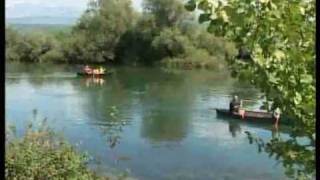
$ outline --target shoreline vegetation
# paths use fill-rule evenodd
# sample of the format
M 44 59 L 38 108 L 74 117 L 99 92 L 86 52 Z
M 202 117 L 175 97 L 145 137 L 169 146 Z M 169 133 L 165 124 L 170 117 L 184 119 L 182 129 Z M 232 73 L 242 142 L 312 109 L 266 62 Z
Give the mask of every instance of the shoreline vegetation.
M 87 164 L 89 157 L 87 154 L 78 152 L 75 147 L 66 142 L 62 136 L 51 129 L 47 126 L 45 121 L 38 127 L 35 127 L 31 122 L 26 129 L 25 134 L 21 137 L 17 137 L 14 126 L 9 127 L 6 129 L 5 166 L 5 179 L 12 179 L 80 179 L 111 180 L 115 179 L 132 180 L 133 178 L 128 176 L 125 172 L 117 174 L 108 173 L 108 175 L 102 175 L 90 169 Z
M 71 64 L 80 64 L 150 66 L 162 66 L 170 68 L 182 68 L 186 69 L 197 68 L 204 68 L 211 69 L 227 67 L 225 56 L 235 56 L 236 50 L 233 43 L 227 41 L 222 38 L 216 37 L 208 32 L 204 26 L 198 24 L 196 13 L 193 13 L 186 10 L 182 1 L 178 0 L 144 0 L 142 12 L 138 12 L 133 8 L 130 0 L 119 1 L 113 0 L 106 0 L 102 1 L 93 1 L 88 4 L 87 9 L 79 19 L 75 25 L 62 27 L 44 26 L 27 26 L 10 24 L 6 26 L 6 62 L 25 62 L 40 63 L 47 62 Z

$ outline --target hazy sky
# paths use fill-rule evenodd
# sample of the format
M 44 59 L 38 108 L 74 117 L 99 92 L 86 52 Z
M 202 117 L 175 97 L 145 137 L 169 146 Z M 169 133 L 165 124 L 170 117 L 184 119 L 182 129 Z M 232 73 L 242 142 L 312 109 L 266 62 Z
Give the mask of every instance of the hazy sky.
M 6 18 L 14 17 L 37 16 L 64 16 L 68 15 L 73 16 L 78 16 L 82 12 L 85 10 L 88 0 L 7 0 L 5 1 L 6 11 Z M 141 10 L 141 6 L 142 0 L 131 0 L 133 1 L 133 5 L 136 9 Z

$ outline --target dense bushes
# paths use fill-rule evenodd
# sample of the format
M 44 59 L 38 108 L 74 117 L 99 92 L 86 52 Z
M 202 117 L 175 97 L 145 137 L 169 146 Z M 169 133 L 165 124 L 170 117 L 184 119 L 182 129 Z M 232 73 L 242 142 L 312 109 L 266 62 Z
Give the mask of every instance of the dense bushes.
M 7 61 L 41 62 L 46 61 L 76 63 L 102 63 L 125 64 L 143 64 L 145 65 L 173 63 L 184 67 L 186 63 L 190 66 L 204 67 L 211 66 L 221 66 L 223 60 L 226 54 L 233 54 L 234 48 L 231 43 L 227 48 L 225 41 L 221 38 L 217 38 L 207 32 L 194 21 L 195 15 L 185 10 L 182 0 L 144 0 L 142 13 L 135 12 L 129 0 L 120 1 L 112 0 L 97 0 L 89 2 L 87 10 L 80 18 L 76 25 L 72 27 L 71 32 L 59 33 L 38 34 L 28 33 L 21 34 L 10 28 L 6 28 L 6 57 Z
M 58 56 L 62 57 L 62 52 L 58 50 L 60 47 L 60 42 L 56 40 L 53 36 L 49 34 L 37 33 L 33 33 L 21 34 L 9 27 L 6 30 L 6 61 L 13 61 L 36 62 L 41 62 L 46 59 L 46 57 L 51 56 L 47 54 L 55 54 Z
M 24 137 L 20 138 L 15 137 L 12 131 L 6 133 L 7 138 L 6 143 L 5 166 L 5 178 L 10 180 L 11 179 L 81 179 L 85 180 L 90 179 L 110 179 L 107 177 L 100 177 L 86 166 L 87 157 L 84 155 L 79 153 L 70 145 L 60 138 L 49 129 L 44 126 L 35 129 L 30 125 L 25 134 Z
M 115 58 L 115 49 L 121 37 L 126 31 L 132 27 L 136 19 L 137 19 L 136 14 L 131 6 L 131 0 L 114 1 L 116 0 L 98 0 L 98 1 L 89 3 L 88 9 L 82 16 L 77 24 L 73 28 L 71 35 L 68 39 L 66 43 L 70 44 L 65 52 L 69 60 L 75 61 L 98 62 L 102 62 L 113 61 Z
M 191 47 L 191 44 L 187 36 L 185 36 L 176 28 L 166 28 L 161 31 L 159 35 L 154 38 L 151 44 L 151 45 L 156 51 L 156 56 L 158 56 L 160 60 L 161 59 L 165 57 L 170 57 L 170 58 L 182 56 L 186 54 L 190 49 L 194 48 L 195 47 Z

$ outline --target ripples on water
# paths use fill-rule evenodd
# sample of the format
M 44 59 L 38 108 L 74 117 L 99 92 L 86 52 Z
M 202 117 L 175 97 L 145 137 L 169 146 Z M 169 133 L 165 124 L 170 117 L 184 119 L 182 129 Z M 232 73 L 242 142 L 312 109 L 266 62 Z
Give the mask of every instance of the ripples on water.
M 6 123 L 17 123 L 18 131 L 22 132 L 27 120 L 48 118 L 48 123 L 55 129 L 62 132 L 70 142 L 75 144 L 82 142 L 77 146 L 80 150 L 89 152 L 96 160 L 91 162 L 91 167 L 100 172 L 112 169 L 117 169 L 121 171 L 130 171 L 132 176 L 142 179 L 285 179 L 281 165 L 264 153 L 258 153 L 256 146 L 250 145 L 244 131 L 250 131 L 256 133 L 264 139 L 269 139 L 274 133 L 271 125 L 260 125 L 243 122 L 237 120 L 217 118 L 215 111 L 211 108 L 227 108 L 231 95 L 238 94 L 240 98 L 251 99 L 257 99 L 262 95 L 250 86 L 236 81 L 230 78 L 228 72 L 202 71 L 197 70 L 187 71 L 177 71 L 173 73 L 159 69 L 129 68 L 119 68 L 114 76 L 105 78 L 104 83 L 97 84 L 93 81 L 77 77 L 68 68 L 56 66 L 52 67 L 56 72 L 46 72 L 44 68 L 27 68 L 23 66 L 15 68 L 11 66 L 6 74 Z M 247 104 L 248 109 L 256 109 L 262 104 L 258 101 Z M 285 132 L 280 132 L 281 136 L 286 136 Z M 36 117 L 32 112 L 37 109 Z

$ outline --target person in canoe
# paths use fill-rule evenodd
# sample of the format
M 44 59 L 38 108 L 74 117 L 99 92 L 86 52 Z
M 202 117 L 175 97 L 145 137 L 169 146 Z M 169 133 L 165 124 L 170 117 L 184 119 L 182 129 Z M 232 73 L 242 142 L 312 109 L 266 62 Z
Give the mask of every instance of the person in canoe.
M 99 75 L 100 73 L 99 69 L 93 69 L 93 74 L 95 75 Z
M 240 107 L 240 102 L 238 98 L 239 97 L 235 95 L 231 101 L 229 105 L 229 109 L 231 113 L 238 112 L 238 111 Z
M 104 68 L 100 67 L 98 68 L 93 70 L 93 74 L 95 75 L 99 75 L 104 74 L 105 70 Z
M 235 95 L 229 105 L 229 109 L 231 113 L 238 113 L 242 118 L 243 119 L 244 119 L 245 111 L 242 106 L 243 104 L 241 99 L 239 102 L 238 96 Z
M 279 118 L 280 120 L 280 114 L 281 112 L 279 108 L 276 108 L 273 113 L 274 119 L 275 117 L 275 128 L 278 128 Z
M 100 66 L 99 71 L 100 74 L 104 74 L 105 72 L 105 68 L 104 68 Z
M 90 74 L 92 73 L 92 69 L 87 65 L 86 65 L 83 70 L 85 73 Z
M 244 101 L 240 100 L 240 105 L 238 111 L 238 112 L 242 119 L 244 119 L 245 113 L 245 109 L 243 107 L 243 102 Z

